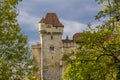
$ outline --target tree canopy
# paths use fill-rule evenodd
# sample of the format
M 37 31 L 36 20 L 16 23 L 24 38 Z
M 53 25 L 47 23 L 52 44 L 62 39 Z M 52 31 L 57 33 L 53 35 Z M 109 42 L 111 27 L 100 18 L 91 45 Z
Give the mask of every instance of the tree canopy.
M 16 7 L 18 4 L 18 3 L 22 1 L 23 0 L 0 0 L 0 80 L 12 80 L 17 78 L 18 80 L 18 78 L 23 80 L 25 78 L 29 75 L 32 75 L 33 73 L 33 69 L 31 55 L 30 49 L 29 49 L 27 37 L 21 32 L 21 29 L 18 23 L 16 18 L 18 15 L 18 11 Z
M 115 80 L 118 72 L 119 72 L 119 68 L 120 58 L 119 60 L 120 54 L 120 35 L 118 34 L 112 34 L 112 33 L 105 30 L 106 31 L 92 32 L 94 33 L 89 32 L 85 31 L 87 32 L 82 33 L 82 37 L 78 40 L 77 39 L 77 43 L 79 43 L 79 48 L 77 49 L 78 51 L 76 52 L 70 53 L 74 55 L 71 56 L 75 56 L 75 59 L 69 60 L 68 62 L 69 64 L 64 74 L 65 79 L 68 78 L 70 78 L 70 80 L 77 80 L 75 79 L 84 80 L 108 80 L 112 79 Z M 69 59 L 69 56 L 68 57 Z
M 68 65 L 66 70 L 64 74 L 63 75 L 63 79 L 66 80 L 115 80 L 120 79 L 120 41 L 120 14 L 119 16 L 120 10 L 120 0 L 97 0 L 99 4 L 102 4 L 103 6 L 102 11 L 101 9 L 95 17 L 96 19 L 100 19 L 102 17 L 108 16 L 106 17 L 110 18 L 101 25 L 95 27 L 98 29 L 86 31 L 82 32 L 82 36 L 78 39 L 74 41 L 79 45 L 79 46 L 75 52 L 72 52 L 64 55 L 63 58 L 67 63 Z M 72 56 L 76 57 L 73 59 L 69 58 Z

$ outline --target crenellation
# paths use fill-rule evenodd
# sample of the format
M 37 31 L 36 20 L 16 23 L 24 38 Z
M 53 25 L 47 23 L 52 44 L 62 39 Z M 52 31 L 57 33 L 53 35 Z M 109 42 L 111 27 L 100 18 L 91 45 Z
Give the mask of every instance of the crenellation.
M 45 31 L 43 32 L 50 33 L 61 33 L 62 35 L 63 31 L 63 27 L 59 27 L 48 24 L 43 23 L 39 23 L 39 28 L 38 28 L 40 32 Z

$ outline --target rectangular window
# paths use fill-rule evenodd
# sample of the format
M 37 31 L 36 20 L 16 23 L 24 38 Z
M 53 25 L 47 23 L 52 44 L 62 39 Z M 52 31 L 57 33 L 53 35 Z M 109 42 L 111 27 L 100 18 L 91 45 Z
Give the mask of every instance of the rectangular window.
M 53 39 L 53 35 L 51 35 L 51 41 Z
M 58 28 L 56 25 L 56 30 Z
M 54 46 L 50 46 L 50 51 L 54 51 Z
M 47 25 L 47 28 L 51 28 L 51 25 Z

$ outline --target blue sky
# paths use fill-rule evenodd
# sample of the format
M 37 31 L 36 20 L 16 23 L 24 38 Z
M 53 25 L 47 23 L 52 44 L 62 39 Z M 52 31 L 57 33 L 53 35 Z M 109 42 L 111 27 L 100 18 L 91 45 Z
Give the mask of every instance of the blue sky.
M 85 30 L 86 29 L 86 25 L 89 21 L 90 22 L 94 25 L 96 25 L 100 23 L 96 21 L 95 22 L 94 17 L 101 8 L 101 6 L 96 3 L 95 0 L 23 0 L 18 6 L 19 12 L 18 21 L 22 29 L 23 33 L 27 35 L 29 40 L 29 43 L 32 44 L 37 44 L 35 43 L 40 42 L 38 30 L 38 21 L 43 17 L 49 12 L 56 13 L 60 20 L 64 26 L 64 30 L 63 37 L 64 39 L 66 35 L 69 35 L 70 38 L 72 38 L 72 35 L 77 32 L 81 32 Z

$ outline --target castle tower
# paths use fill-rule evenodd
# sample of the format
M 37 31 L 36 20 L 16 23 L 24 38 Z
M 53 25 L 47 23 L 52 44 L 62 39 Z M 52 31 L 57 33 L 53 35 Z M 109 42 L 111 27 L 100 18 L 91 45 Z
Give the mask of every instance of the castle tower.
M 64 26 L 61 23 L 57 17 L 55 13 L 46 13 L 48 14 L 44 17 L 46 18 L 42 18 L 39 23 L 39 29 L 41 44 L 41 80 L 61 80 L 60 62 L 61 58 L 60 58 L 62 43 L 62 35 Z

